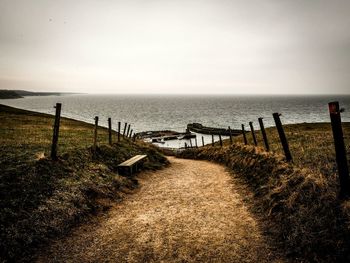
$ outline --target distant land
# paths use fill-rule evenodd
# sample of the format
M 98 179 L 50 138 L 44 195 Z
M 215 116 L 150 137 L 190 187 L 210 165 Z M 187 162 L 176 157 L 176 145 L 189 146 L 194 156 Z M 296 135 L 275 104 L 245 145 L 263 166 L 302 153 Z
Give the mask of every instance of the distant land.
M 79 93 L 57 92 L 34 92 L 22 90 L 0 90 L 0 99 L 13 99 L 22 98 L 26 96 L 49 96 L 56 95 L 56 96 L 73 94 L 77 94 Z

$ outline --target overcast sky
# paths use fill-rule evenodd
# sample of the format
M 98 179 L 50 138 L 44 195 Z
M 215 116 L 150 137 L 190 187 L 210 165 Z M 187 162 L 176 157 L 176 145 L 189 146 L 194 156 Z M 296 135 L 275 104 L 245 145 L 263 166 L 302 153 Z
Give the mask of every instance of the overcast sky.
M 350 94 L 350 0 L 156 0 L 85 0 L 79 1 L 67 0 L 0 0 L 0 89 L 23 89 L 37 91 L 56 91 L 102 93 L 206 93 L 273 94 L 277 93 Z

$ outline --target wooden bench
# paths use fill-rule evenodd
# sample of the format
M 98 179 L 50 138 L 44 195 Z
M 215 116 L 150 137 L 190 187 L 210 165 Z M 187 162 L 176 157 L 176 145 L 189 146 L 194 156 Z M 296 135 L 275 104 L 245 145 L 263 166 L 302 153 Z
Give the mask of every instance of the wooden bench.
M 123 173 L 126 169 L 131 177 L 132 173 L 137 171 L 138 169 L 138 164 L 142 164 L 144 159 L 147 158 L 147 155 L 137 155 L 125 161 L 117 166 L 118 174 L 121 173 Z

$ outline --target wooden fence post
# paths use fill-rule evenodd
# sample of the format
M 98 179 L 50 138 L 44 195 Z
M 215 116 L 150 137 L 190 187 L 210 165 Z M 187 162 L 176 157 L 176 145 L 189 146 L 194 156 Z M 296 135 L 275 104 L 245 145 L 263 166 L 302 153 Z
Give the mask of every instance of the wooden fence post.
M 247 141 L 246 135 L 245 131 L 244 124 L 242 124 L 242 132 L 245 146 L 246 145 L 248 144 Z
M 186 142 L 184 143 L 185 149 L 187 149 L 187 143 Z
M 109 145 L 112 145 L 112 127 L 111 118 L 108 118 L 108 126 L 109 138 L 108 136 L 109 140 Z
M 197 140 L 197 136 L 196 134 L 195 141 L 195 145 L 197 149 L 198 147 Z
M 193 148 L 192 141 L 190 137 L 190 147 Z
M 205 143 L 204 145 L 204 136 L 202 136 L 202 145 L 204 148 Z
M 276 127 L 278 131 L 282 146 L 283 146 L 284 151 L 287 162 L 292 161 L 292 157 L 290 152 L 288 142 L 286 137 L 284 131 L 282 124 L 280 120 L 280 114 L 278 113 L 273 113 L 273 117 L 276 125 Z
M 219 134 L 219 139 L 221 148 L 223 145 L 221 135 L 222 134 Z
M 212 133 L 212 146 L 214 146 L 214 135 Z
M 61 112 L 61 103 L 56 103 L 55 109 L 56 108 L 55 118 L 53 130 L 53 135 L 51 151 L 51 156 L 52 160 L 57 160 L 57 148 L 59 133 L 60 120 Z
M 129 138 L 132 138 L 133 129 L 131 129 L 130 133 Z
M 136 133 L 134 133 L 133 140 L 134 143 L 136 140 Z
M 126 136 L 128 139 L 130 129 L 130 125 L 129 123 L 127 131 Z
M 97 143 L 97 139 L 98 123 L 99 117 L 97 116 L 95 116 L 95 121 L 94 136 L 94 140 L 93 149 L 95 153 L 96 151 Z
M 125 134 L 127 127 L 127 123 L 125 122 L 123 133 L 123 138 L 125 138 Z
M 230 144 L 234 143 L 233 142 L 232 138 L 232 134 L 230 126 L 228 126 L 230 139 Z
M 121 127 L 121 123 L 122 122 L 118 121 L 118 142 L 120 142 L 120 137 Z
M 260 127 L 264 142 L 266 151 L 269 151 L 269 145 L 266 133 L 264 126 L 263 119 L 261 116 L 260 118 L 258 118 L 259 123 Z
M 254 129 L 253 124 L 252 122 L 249 122 L 250 127 L 252 135 L 253 141 L 254 141 L 254 145 L 257 146 L 257 141 Z
M 340 185 L 340 197 L 348 197 L 350 194 L 350 186 L 348 162 L 347 163 L 346 151 L 344 142 L 342 126 L 341 119 L 341 114 L 340 116 L 341 111 L 339 107 L 339 102 L 331 102 L 328 104 L 334 141 L 335 148 L 336 154 L 336 159 L 339 177 Z

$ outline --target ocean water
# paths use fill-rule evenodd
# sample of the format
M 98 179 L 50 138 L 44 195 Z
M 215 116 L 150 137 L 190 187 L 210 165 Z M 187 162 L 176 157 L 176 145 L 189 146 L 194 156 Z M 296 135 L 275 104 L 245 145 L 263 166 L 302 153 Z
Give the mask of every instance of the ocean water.
M 130 123 L 135 132 L 154 130 L 166 130 L 185 131 L 187 123 L 197 122 L 207 126 L 240 129 L 242 123 L 249 129 L 248 122 L 253 120 L 255 128 L 259 129 L 257 119 L 262 116 L 266 127 L 274 126 L 272 113 L 277 112 L 282 114 L 281 119 L 283 124 L 310 122 L 329 122 L 328 102 L 338 100 L 345 111 L 342 115 L 343 121 L 350 121 L 350 96 L 337 95 L 333 96 L 236 96 L 232 95 L 222 96 L 198 96 L 160 95 L 80 95 L 54 96 L 44 96 L 26 97 L 22 99 L 6 100 L 0 100 L 0 104 L 46 113 L 54 114 L 55 110 L 53 106 L 58 102 L 62 103 L 62 116 L 68 117 L 92 123 L 94 122 L 94 116 L 100 116 L 100 125 L 107 126 L 107 118 L 111 117 L 115 128 L 118 121 Z M 183 147 L 184 141 L 166 143 L 166 147 Z M 211 137 L 205 135 L 205 143 L 211 142 Z

